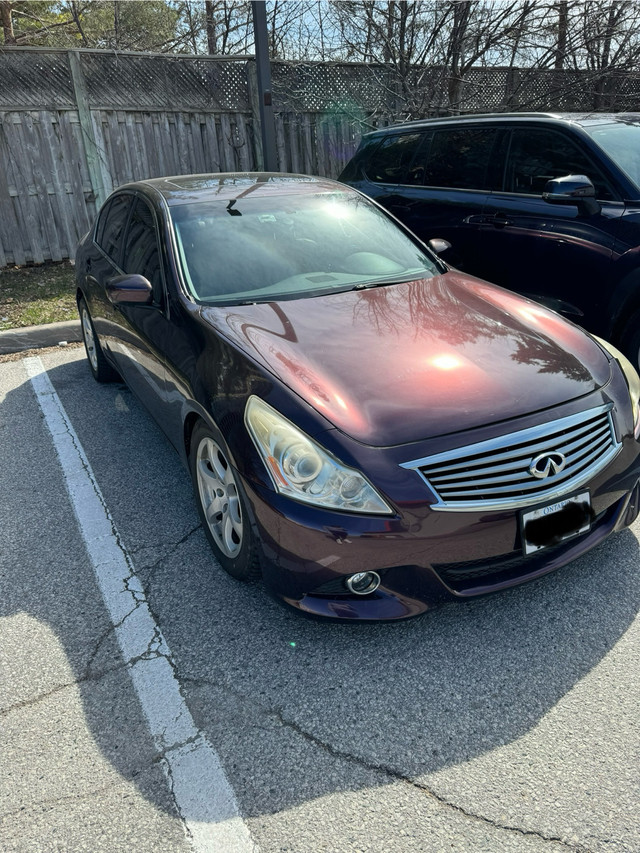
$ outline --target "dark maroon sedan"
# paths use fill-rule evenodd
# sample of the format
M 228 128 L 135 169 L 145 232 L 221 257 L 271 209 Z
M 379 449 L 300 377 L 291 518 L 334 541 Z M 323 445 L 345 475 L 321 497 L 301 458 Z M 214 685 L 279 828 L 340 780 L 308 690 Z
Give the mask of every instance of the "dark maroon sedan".
M 220 565 L 238 580 L 262 576 L 272 594 L 302 611 L 336 619 L 402 619 L 424 612 L 437 601 L 466 599 L 530 580 L 565 564 L 637 518 L 640 499 L 640 382 L 622 354 L 537 304 L 451 269 L 375 203 L 336 182 L 303 176 L 266 174 L 224 174 L 156 179 L 123 186 L 109 198 L 77 253 L 78 303 L 90 367 L 98 382 L 121 375 L 157 420 L 190 469 L 202 523 Z

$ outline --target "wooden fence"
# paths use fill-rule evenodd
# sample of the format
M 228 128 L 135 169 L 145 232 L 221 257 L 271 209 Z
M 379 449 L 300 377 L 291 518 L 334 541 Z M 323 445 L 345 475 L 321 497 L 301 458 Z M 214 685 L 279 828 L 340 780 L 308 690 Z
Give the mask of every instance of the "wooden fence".
M 73 257 L 78 239 L 88 230 L 98 208 L 112 189 L 132 180 L 175 174 L 261 169 L 262 163 L 255 65 L 252 57 L 226 58 L 13 47 L 0 50 L 0 267 Z M 403 88 L 389 66 L 351 63 L 273 63 L 272 80 L 279 170 L 336 177 L 355 150 L 363 132 L 392 121 L 452 111 L 465 112 L 535 109 L 576 110 L 638 110 L 640 103 L 640 75 L 612 75 L 596 80 L 586 73 L 486 68 L 471 69 L 459 86 L 459 100 L 453 105 L 447 101 L 449 73 L 444 67 L 412 68 Z
M 78 239 L 87 231 L 100 205 L 114 188 L 130 181 L 164 175 L 260 169 L 262 164 L 255 73 L 252 59 L 228 60 L 124 54 L 94 51 L 48 51 L 33 49 L 8 49 L 0 53 L 0 267 L 73 257 Z M 275 115 L 279 170 L 335 177 L 356 149 L 363 127 L 363 117 L 333 107 L 329 109 L 279 110 Z M 370 114 L 371 127 L 385 120 Z

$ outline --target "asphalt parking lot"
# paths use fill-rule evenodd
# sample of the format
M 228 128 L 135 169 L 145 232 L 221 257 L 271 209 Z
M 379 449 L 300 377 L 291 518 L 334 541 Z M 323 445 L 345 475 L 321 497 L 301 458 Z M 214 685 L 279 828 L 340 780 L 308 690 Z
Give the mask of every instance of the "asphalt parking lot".
M 91 378 L 80 347 L 43 350 L 39 357 L 56 396 L 29 376 L 41 376 L 29 360 L 0 361 L 0 719 L 0 849 L 4 851 L 198 851 L 285 853 L 495 851 L 640 851 L 639 796 L 639 523 L 559 572 L 509 592 L 461 606 L 448 605 L 410 623 L 378 625 L 335 625 L 309 621 L 273 602 L 258 584 L 242 586 L 217 569 L 199 524 L 188 474 L 154 422 L 123 384 L 99 386 Z M 128 572 L 117 595 L 131 595 L 135 605 L 120 618 L 100 566 L 116 571 L 119 560 Z M 151 631 L 148 648 L 127 652 L 133 612 Z M 73 430 L 50 430 L 46 407 L 58 398 Z M 120 550 L 110 563 L 98 556 L 114 540 Z M 96 520 L 92 502 L 98 492 L 105 515 Z M 82 470 L 89 471 L 98 491 L 85 490 Z M 91 538 L 85 525 L 109 523 Z

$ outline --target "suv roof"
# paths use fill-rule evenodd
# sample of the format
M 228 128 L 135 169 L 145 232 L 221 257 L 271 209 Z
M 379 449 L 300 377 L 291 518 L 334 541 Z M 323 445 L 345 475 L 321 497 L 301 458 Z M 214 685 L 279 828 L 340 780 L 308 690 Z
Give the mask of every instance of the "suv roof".
M 369 132 L 366 136 L 384 135 L 388 132 L 407 129 L 426 128 L 443 124 L 453 124 L 471 122 L 487 122 L 504 121 L 508 123 L 516 123 L 528 121 L 533 119 L 542 121 L 572 123 L 587 125 L 606 123 L 640 123 L 640 113 L 594 113 L 546 112 L 505 112 L 503 113 L 483 113 L 423 119 L 395 124 Z

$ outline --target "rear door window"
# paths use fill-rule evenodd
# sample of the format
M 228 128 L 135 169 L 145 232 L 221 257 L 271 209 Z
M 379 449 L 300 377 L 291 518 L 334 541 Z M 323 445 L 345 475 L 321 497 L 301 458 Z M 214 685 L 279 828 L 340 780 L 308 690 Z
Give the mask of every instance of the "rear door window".
M 429 134 L 419 133 L 405 133 L 386 137 L 372 154 L 365 170 L 368 178 L 374 182 L 400 184 L 420 184 L 422 180 L 422 171 L 414 172 L 412 166 L 416 153 Z
M 491 156 L 498 130 L 494 128 L 467 128 L 438 129 L 434 134 L 431 144 L 417 160 L 423 160 L 423 183 L 427 186 L 490 191 L 492 182 L 490 172 Z M 413 168 L 418 169 L 417 161 Z
M 122 248 L 122 237 L 129 213 L 131 201 L 131 195 L 123 194 L 114 197 L 111 201 L 105 217 L 104 224 L 99 223 L 97 243 L 114 263 L 119 264 Z
M 541 195 L 544 191 L 546 183 L 552 179 L 572 174 L 587 175 L 595 186 L 597 198 L 605 200 L 615 199 L 615 194 L 591 159 L 566 134 L 542 128 L 529 128 L 513 130 L 505 177 L 505 191 L 515 193 L 531 195 Z

